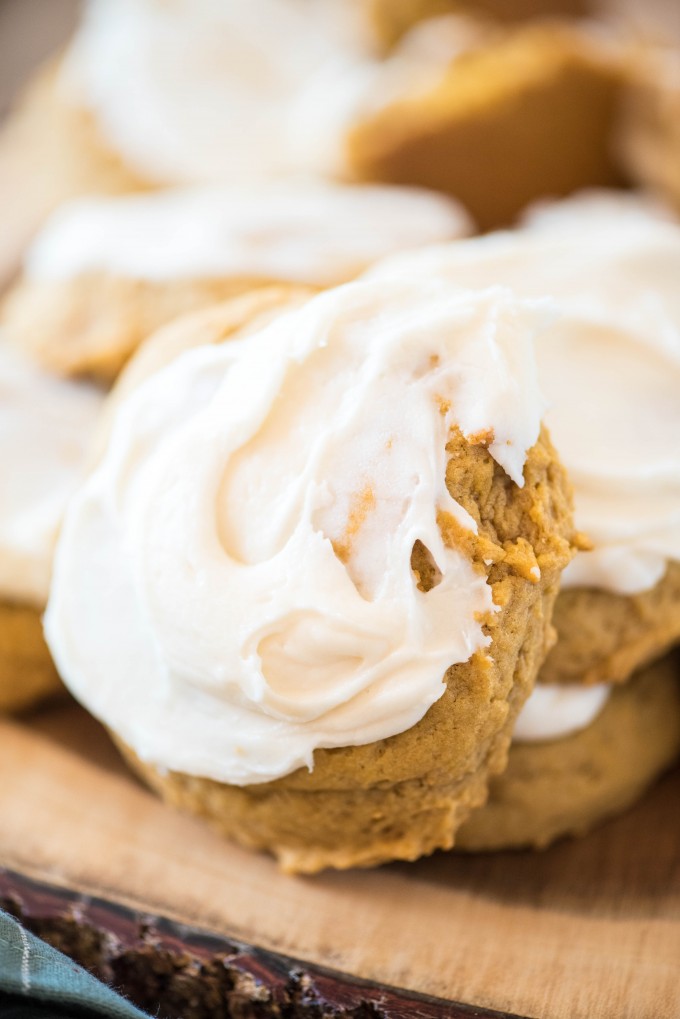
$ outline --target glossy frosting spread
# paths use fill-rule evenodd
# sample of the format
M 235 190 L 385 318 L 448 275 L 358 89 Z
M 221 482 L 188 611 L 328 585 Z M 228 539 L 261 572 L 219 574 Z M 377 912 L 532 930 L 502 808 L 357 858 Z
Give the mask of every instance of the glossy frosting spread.
M 155 181 L 180 182 L 227 180 L 245 181 L 303 170 L 327 171 L 339 157 L 339 129 L 371 65 L 372 38 L 360 0 L 113 0 L 90 0 L 64 66 L 63 84 L 68 93 L 94 110 L 103 137 L 141 174 Z
M 466 434 L 493 429 L 492 456 L 520 486 L 527 452 L 538 437 L 542 404 L 537 388 L 532 339 L 545 311 L 498 288 L 469 296 L 437 283 L 348 283 L 282 315 L 261 331 L 221 345 L 190 350 L 142 383 L 121 403 L 103 460 L 71 503 L 61 535 L 46 622 L 47 638 L 62 675 L 76 696 L 145 759 L 159 766 L 238 784 L 260 783 L 312 764 L 315 748 L 370 743 L 412 727 L 442 694 L 445 670 L 487 644 L 480 619 L 494 609 L 490 587 L 463 552 L 444 545 L 436 519 L 442 509 L 474 532 L 476 523 L 449 495 L 445 485 L 446 439 L 454 423 Z M 442 577 L 428 593 L 420 590 L 410 560 L 417 540 L 427 548 Z
M 592 542 L 593 550 L 579 553 L 562 575 L 562 586 L 592 586 L 625 595 L 649 589 L 662 578 L 669 560 L 680 561 L 680 246 L 680 226 L 656 207 L 640 200 L 609 195 L 588 195 L 531 213 L 523 230 L 502 232 L 387 260 L 372 271 L 378 278 L 442 278 L 459 287 L 508 286 L 522 296 L 552 298 L 555 309 L 555 324 L 537 340 L 540 383 L 548 402 L 546 421 L 574 486 L 576 523 Z
M 192 187 L 124 197 L 77 199 L 59 208 L 34 242 L 25 259 L 25 272 L 31 280 L 67 279 L 90 272 L 101 272 L 124 277 L 160 281 L 187 278 L 246 276 L 322 285 L 336 284 L 352 279 L 380 256 L 465 235 L 471 229 L 467 216 L 453 200 L 421 189 L 383 186 L 355 186 L 310 181 L 250 188 L 234 187 Z
M 603 683 L 587 687 L 579 685 L 561 684 L 552 685 L 538 684 L 520 711 L 513 733 L 513 742 L 527 742 L 551 740 L 571 735 L 586 728 L 593 723 L 605 706 L 611 692 L 611 685 Z
M 83 475 L 87 450 L 102 402 L 101 393 L 86 384 L 69 382 L 47 375 L 19 356 L 5 343 L 0 341 L 0 472 L 2 496 L 0 500 L 0 598 L 43 607 L 47 599 L 54 546 L 67 500 Z

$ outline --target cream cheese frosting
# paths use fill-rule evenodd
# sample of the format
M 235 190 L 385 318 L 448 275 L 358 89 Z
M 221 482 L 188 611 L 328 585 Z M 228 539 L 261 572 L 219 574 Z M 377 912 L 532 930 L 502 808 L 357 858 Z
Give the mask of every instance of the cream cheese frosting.
M 612 685 L 603 683 L 586 687 L 574 684 L 538 684 L 522 707 L 513 731 L 513 742 L 529 742 L 553 740 L 573 734 L 586 728 L 593 723 L 603 709 L 611 693 Z
M 146 380 L 121 402 L 103 458 L 69 506 L 59 543 L 46 621 L 47 639 L 61 674 L 75 695 L 145 760 L 162 767 L 236 784 L 265 782 L 312 763 L 315 748 L 368 744 L 415 725 L 443 692 L 445 671 L 487 645 L 481 620 L 494 609 L 490 587 L 462 551 L 445 546 L 436 520 L 445 509 L 472 532 L 476 522 L 449 495 L 445 485 L 446 439 L 454 423 L 466 434 L 493 429 L 492 455 L 516 484 L 522 485 L 526 453 L 539 436 L 541 408 L 532 340 L 545 321 L 545 310 L 496 288 L 472 295 L 453 292 L 445 283 L 352 283 L 326 292 L 259 331 L 219 346 L 192 349 Z M 427 547 L 442 577 L 427 594 L 419 589 L 410 561 L 417 540 Z
M 93 271 L 160 282 L 176 279 L 240 275 L 322 285 L 346 282 L 384 255 L 465 235 L 472 229 L 468 217 L 455 201 L 422 189 L 384 186 L 355 186 L 309 181 L 256 187 L 194 187 L 112 198 L 82 198 L 65 204 L 52 217 L 31 246 L 24 260 L 25 275 L 32 280 L 63 280 Z
M 88 384 L 69 382 L 50 376 L 19 356 L 6 342 L 0 341 L 0 476 L 2 480 L 2 497 L 0 501 L 0 598 L 43 607 L 47 599 L 54 547 L 67 500 L 82 477 L 89 443 L 104 397 Z
M 524 297 L 550 297 L 555 303 L 555 326 L 541 335 L 537 347 L 541 385 L 550 405 L 545 419 L 575 488 L 575 523 L 592 540 L 593 550 L 579 553 L 561 576 L 563 586 L 592 586 L 626 595 L 650 589 L 663 577 L 668 561 L 680 561 L 680 242 L 680 226 L 656 206 L 634 198 L 591 194 L 530 214 L 524 227 L 386 260 L 368 274 L 376 278 L 440 278 L 462 288 L 506 285 Z
M 325 172 L 338 156 L 337 129 L 371 65 L 373 38 L 360 0 L 112 0 L 90 0 L 64 66 L 61 88 L 93 109 L 103 135 L 137 172 L 158 182 L 244 181 L 304 170 Z

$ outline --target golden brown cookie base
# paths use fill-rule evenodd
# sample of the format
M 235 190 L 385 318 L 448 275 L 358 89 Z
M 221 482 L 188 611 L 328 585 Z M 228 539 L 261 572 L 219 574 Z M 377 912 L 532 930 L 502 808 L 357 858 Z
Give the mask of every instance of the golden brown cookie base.
M 445 541 L 463 549 L 488 577 L 498 609 L 484 624 L 492 642 L 489 653 L 476 653 L 469 662 L 452 667 L 446 675 L 447 691 L 418 724 L 405 732 L 370 745 L 317 751 L 313 773 L 302 769 L 276 781 L 241 788 L 176 773 L 162 773 L 139 760 L 130 748 L 122 748 L 132 765 L 169 802 L 204 817 L 223 834 L 247 846 L 272 852 L 286 871 L 314 872 L 326 867 L 372 866 L 393 859 L 410 859 L 451 845 L 456 828 L 483 798 L 489 775 L 501 771 L 505 764 L 509 735 L 520 707 L 528 695 L 552 635 L 550 618 L 560 572 L 571 555 L 572 528 L 569 485 L 545 433 L 530 452 L 525 469 L 525 487 L 519 490 L 493 460 L 484 445 L 471 445 L 458 433 L 452 433 L 448 447 L 447 486 L 451 494 L 479 523 L 479 537 L 461 531 L 450 517 L 439 520 Z M 425 589 L 428 583 L 427 552 L 415 550 L 412 565 Z M 213 318 L 212 330 L 229 310 L 229 305 L 202 315 Z M 185 324 L 165 330 L 173 337 L 173 354 L 178 353 L 178 333 Z M 189 346 L 195 333 L 195 321 L 186 332 Z M 535 565 L 540 566 L 540 580 L 531 578 Z M 136 358 L 127 371 L 136 377 Z M 149 357 L 147 347 L 137 357 Z
M 86 193 L 114 194 L 139 190 L 148 185 L 123 163 L 100 139 L 92 116 L 85 110 L 68 104 L 57 88 L 57 70 L 52 65 L 40 71 L 0 133 L 0 207 L 2 226 L 0 241 L 0 284 L 16 270 L 23 250 L 49 213 L 65 200 Z
M 452 833 L 473 808 L 483 802 L 486 789 L 485 775 L 479 772 L 460 790 L 454 784 L 437 786 L 427 779 L 392 784 L 384 788 L 305 791 L 280 789 L 272 790 L 269 783 L 258 793 L 258 787 L 238 788 L 178 774 L 161 775 L 116 741 L 131 767 L 172 806 L 201 816 L 222 834 L 247 848 L 272 852 L 284 873 L 315 873 L 325 868 L 373 867 L 392 860 L 412 860 L 452 844 Z
M 664 578 L 651 590 L 627 596 L 589 588 L 562 589 L 557 599 L 553 621 L 559 638 L 541 669 L 540 681 L 550 683 L 576 683 L 621 682 L 629 678 L 632 673 L 658 658 L 680 640 L 680 563 L 670 563 Z
M 541 849 L 564 835 L 582 835 L 599 822 L 629 807 L 680 752 L 680 668 L 677 658 L 670 657 L 638 674 L 630 683 L 614 690 L 600 715 L 588 728 L 565 738 L 548 742 L 518 743 L 511 746 L 507 770 L 491 782 L 488 804 L 471 816 L 458 833 L 456 848 L 475 851 L 533 846 Z
M 622 70 L 585 35 L 560 25 L 544 24 L 514 30 L 456 59 L 438 85 L 425 93 L 396 102 L 368 117 L 351 132 L 348 144 L 350 161 L 359 179 L 425 186 L 451 193 L 463 203 L 483 230 L 508 224 L 529 203 L 543 196 L 557 197 L 585 187 L 615 186 L 624 179 L 611 154 L 612 135 L 621 100 Z
M 271 281 L 247 277 L 216 279 L 175 280 L 164 283 L 129 279 L 103 274 L 88 274 L 69 280 L 21 283 L 8 294 L 2 309 L 2 320 L 10 340 L 27 352 L 48 370 L 66 376 L 89 378 L 109 386 L 141 343 L 158 329 L 180 316 L 262 287 L 271 287 Z
M 41 612 L 35 607 L 0 601 L 0 712 L 16 712 L 30 707 L 44 699 L 64 691 L 44 640 L 42 629 Z

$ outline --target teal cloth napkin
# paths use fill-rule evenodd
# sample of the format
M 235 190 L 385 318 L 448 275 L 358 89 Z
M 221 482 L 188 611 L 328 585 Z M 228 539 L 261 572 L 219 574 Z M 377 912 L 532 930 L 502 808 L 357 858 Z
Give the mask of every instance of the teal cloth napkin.
M 18 921 L 5 912 L 0 911 L 0 1016 L 4 1019 L 150 1019 L 147 1015 L 58 951 L 28 932 Z

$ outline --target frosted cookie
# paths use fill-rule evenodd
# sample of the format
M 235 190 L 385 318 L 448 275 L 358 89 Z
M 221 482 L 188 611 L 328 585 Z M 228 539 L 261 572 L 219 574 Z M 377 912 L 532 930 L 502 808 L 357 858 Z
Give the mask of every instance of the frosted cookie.
M 41 617 L 47 598 L 54 545 L 67 499 L 82 477 L 87 446 L 103 399 L 92 388 L 51 378 L 17 356 L 4 342 L 0 342 L 0 476 L 3 482 L 0 503 L 0 711 L 21 709 L 60 689 L 60 684 L 43 638 Z
M 467 49 L 417 90 L 401 94 L 366 111 L 348 136 L 350 163 L 359 178 L 425 186 L 452 193 L 467 207 L 483 230 L 512 222 L 522 208 L 539 197 L 561 195 L 584 187 L 613 185 L 624 179 L 610 152 L 621 100 L 624 71 L 622 58 L 591 33 L 566 25 L 548 23 L 517 27 Z
M 381 186 L 355 186 L 309 181 L 249 188 L 186 188 L 113 198 L 81 199 L 59 209 L 34 241 L 24 260 L 24 275 L 5 302 L 3 316 L 8 335 L 52 371 L 68 375 L 85 375 L 110 383 L 143 339 L 178 315 L 273 282 L 301 283 L 321 288 L 350 280 L 383 255 L 469 234 L 472 225 L 461 207 L 444 196 L 416 189 Z
M 635 75 L 627 94 L 627 102 L 621 126 L 619 142 L 623 157 L 634 179 L 680 210 L 680 47 L 655 47 L 643 52 L 640 56 Z
M 505 773 L 492 779 L 488 803 L 470 817 L 458 833 L 457 848 L 474 851 L 527 847 L 543 848 L 558 838 L 568 835 L 583 835 L 595 825 L 629 807 L 680 754 L 680 677 L 677 658 L 668 658 L 648 667 L 621 687 L 537 687 L 519 717 Z
M 541 425 L 532 343 L 544 313 L 501 290 L 454 296 L 447 284 L 348 283 L 274 316 L 270 299 L 267 326 L 234 331 L 233 305 L 186 321 L 186 351 L 178 355 L 180 324 L 153 343 L 155 371 L 143 380 L 134 360 L 126 372 L 127 395 L 117 403 L 100 463 L 70 504 L 56 557 L 45 631 L 60 672 L 76 697 L 111 730 L 136 769 L 169 801 L 205 817 L 231 839 L 274 853 L 289 872 L 374 865 L 393 858 L 410 859 L 452 844 L 457 826 L 484 797 L 489 776 L 503 768 L 513 721 L 529 691 L 552 634 L 549 619 L 560 572 L 572 554 L 568 484 Z M 229 342 L 195 347 L 198 321 L 203 339 L 220 338 L 220 314 Z M 156 357 L 167 344 L 175 357 L 163 368 Z
M 634 196 L 592 194 L 533 212 L 522 230 L 499 233 L 390 260 L 373 271 L 380 278 L 440 278 L 459 288 L 503 284 L 524 296 L 547 298 L 554 308 L 555 324 L 537 343 L 541 384 L 549 404 L 546 419 L 575 489 L 575 523 L 585 536 L 584 547 L 565 571 L 554 619 L 559 638 L 540 674 L 546 682 L 592 683 L 623 680 L 680 639 L 680 288 L 680 226 L 662 209 Z

